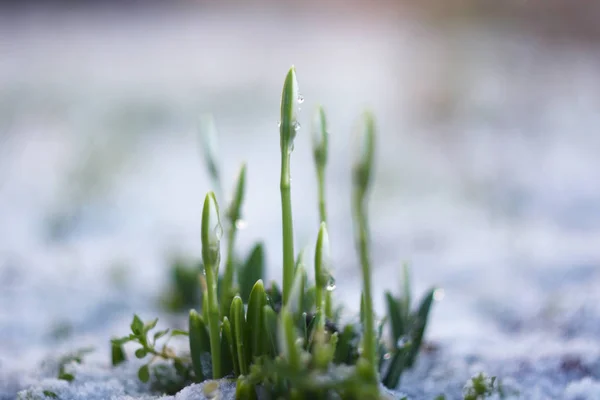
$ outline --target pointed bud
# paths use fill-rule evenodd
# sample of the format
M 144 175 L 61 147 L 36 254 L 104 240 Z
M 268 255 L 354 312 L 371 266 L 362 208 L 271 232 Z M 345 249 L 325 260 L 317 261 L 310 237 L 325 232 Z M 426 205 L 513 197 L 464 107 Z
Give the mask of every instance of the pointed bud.
M 322 106 L 319 106 L 313 118 L 311 130 L 312 134 L 313 157 L 318 168 L 324 168 L 327 162 L 328 148 L 328 133 L 325 112 Z
M 373 168 L 375 141 L 375 125 L 373 115 L 369 112 L 365 112 L 356 132 L 355 143 L 353 167 L 353 182 L 356 187 L 363 192 L 366 191 L 370 183 Z
M 233 197 L 230 205 L 227 211 L 228 211 L 227 216 L 233 226 L 235 226 L 236 222 L 242 218 L 241 214 L 241 210 L 244 198 L 246 178 L 246 165 L 244 162 L 240 168 L 240 169 L 236 183 L 233 193 Z
M 202 221 L 201 240 L 202 238 L 202 255 L 205 268 L 214 268 L 214 272 L 217 276 L 220 259 L 220 242 L 223 232 L 220 219 L 218 206 L 214 192 L 209 192 L 205 198 L 203 210 Z
M 280 141 L 282 151 L 286 151 L 290 152 L 293 148 L 293 143 L 296 133 L 300 126 L 297 117 L 297 105 L 299 94 L 298 84 L 294 67 L 292 66 L 288 72 L 284 84 L 281 101 Z
M 316 275 L 315 277 L 318 288 L 326 288 L 332 279 L 331 270 L 331 261 L 329 239 L 326 224 L 322 221 L 318 235 L 315 252 L 315 269 Z
M 209 174 L 214 183 L 218 185 L 220 184 L 220 173 L 218 160 L 219 158 L 218 153 L 218 133 L 213 116 L 209 114 L 200 117 L 199 124 L 199 130 L 201 138 L 203 154 Z

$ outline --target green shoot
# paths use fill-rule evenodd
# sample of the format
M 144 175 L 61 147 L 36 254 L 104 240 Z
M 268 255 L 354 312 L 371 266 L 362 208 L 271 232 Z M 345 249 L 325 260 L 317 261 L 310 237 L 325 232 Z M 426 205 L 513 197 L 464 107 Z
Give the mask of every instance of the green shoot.
M 317 316 L 319 319 L 319 323 L 317 331 L 321 332 L 324 327 L 325 317 L 325 301 L 326 295 L 329 290 L 331 277 L 329 269 L 330 260 L 329 249 L 329 240 L 325 222 L 322 222 L 320 228 L 316 245 L 315 258 L 315 269 L 316 291 L 316 300 Z
M 201 235 L 202 243 L 202 256 L 205 268 L 207 288 L 207 295 L 208 321 L 213 372 L 213 378 L 221 378 L 220 337 L 220 322 L 219 318 L 220 312 L 217 295 L 217 284 L 220 259 L 220 241 L 222 234 L 218 205 L 215 196 L 213 192 L 209 192 L 206 196 L 203 210 Z
M 229 299 L 233 298 L 233 285 L 235 265 L 234 264 L 234 253 L 236 234 L 240 225 L 241 217 L 241 208 L 243 201 L 245 189 L 246 175 L 246 165 L 242 164 L 235 187 L 232 201 L 227 211 L 226 216 L 228 220 L 228 231 L 227 252 L 224 275 L 221 290 L 221 316 L 227 315 L 230 303 Z
M 68 354 L 60 358 L 58 362 L 58 379 L 64 380 L 69 382 L 75 379 L 75 376 L 71 373 L 67 372 L 66 369 L 67 365 L 74 362 L 74 363 L 81 364 L 85 355 L 90 353 L 94 351 L 95 348 L 89 347 L 87 348 L 83 348 L 76 351 L 74 353 Z
M 327 215 L 325 187 L 325 173 L 328 156 L 328 149 L 329 133 L 327 129 L 327 122 L 325 112 L 322 106 L 319 106 L 313 118 L 312 125 L 312 135 L 313 157 L 316 169 L 318 189 L 318 198 L 319 220 L 322 223 L 327 223 Z M 333 313 L 332 294 L 330 290 L 325 293 L 325 316 L 329 319 L 333 319 Z
M 297 120 L 296 105 L 299 96 L 298 89 L 298 85 L 294 67 L 292 67 L 287 74 L 284 84 L 281 100 L 280 141 L 281 159 L 281 174 L 280 185 L 282 209 L 283 264 L 283 303 L 287 304 L 293 282 L 294 270 L 294 249 L 293 226 L 291 199 L 290 157 L 293 150 L 296 133 L 300 126 Z
M 199 129 L 203 155 L 208 173 L 217 194 L 222 198 L 222 184 L 220 171 L 220 167 L 218 161 L 219 157 L 218 144 L 218 134 L 213 116 L 209 114 L 200 117 L 199 124 Z
M 320 222 L 327 222 L 325 187 L 325 169 L 327 164 L 328 154 L 328 135 L 326 117 L 323 107 L 319 106 L 313 118 L 312 131 L 313 156 L 317 174 L 318 188 L 318 203 Z
M 369 113 L 365 113 L 360 127 L 357 133 L 358 141 L 353 168 L 353 214 L 357 246 L 360 260 L 363 285 L 364 315 L 364 358 L 371 364 L 373 380 L 377 377 L 376 370 L 375 332 L 371 288 L 371 273 L 369 239 L 369 234 L 366 207 L 366 197 L 370 183 L 373 166 L 375 139 L 375 128 L 373 116 Z
M 133 342 L 142 346 L 135 351 L 136 358 L 141 359 L 151 355 L 151 359 L 138 370 L 138 376 L 141 381 L 146 382 L 150 379 L 150 372 L 149 368 L 152 363 L 158 359 L 168 360 L 172 361 L 177 373 L 184 378 L 188 378 L 190 367 L 188 358 L 177 356 L 171 347 L 167 346 L 169 341 L 172 337 L 188 334 L 183 331 L 167 329 L 155 332 L 149 339 L 149 332 L 156 327 L 157 319 L 145 323 L 135 314 L 130 325 L 131 334 L 120 338 L 112 339 L 111 344 L 112 348 L 123 346 L 126 342 Z M 158 339 L 165 337 L 168 333 L 171 333 L 160 349 L 156 347 Z

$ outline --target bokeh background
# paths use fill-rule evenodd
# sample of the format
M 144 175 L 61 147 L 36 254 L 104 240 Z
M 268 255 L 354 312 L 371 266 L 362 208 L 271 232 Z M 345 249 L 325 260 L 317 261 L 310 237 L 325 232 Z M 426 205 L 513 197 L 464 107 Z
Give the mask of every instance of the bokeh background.
M 462 365 L 451 364 L 438 379 L 452 385 L 478 368 L 523 377 L 522 362 L 537 366 L 540 358 L 556 355 L 562 388 L 575 378 L 600 376 L 600 368 L 586 368 L 572 376 L 560 371 L 561 357 L 589 353 L 586 343 L 599 337 L 600 183 L 600 6 L 588 1 L 432 1 L 388 1 L 216 2 L 204 1 L 140 2 L 5 2 L 0 7 L 0 366 L 30 371 L 49 349 L 63 348 L 123 333 L 134 310 L 150 317 L 158 312 L 156 299 L 167 285 L 169 257 L 175 253 L 198 258 L 201 201 L 211 186 L 203 165 L 197 126 L 199 116 L 211 112 L 217 121 L 224 176 L 229 189 L 242 160 L 249 163 L 249 183 L 244 213 L 247 227 L 238 237 L 243 251 L 262 238 L 268 245 L 269 278 L 279 279 L 281 257 L 278 118 L 281 87 L 288 67 L 295 65 L 304 99 L 292 163 L 296 247 L 313 246 L 318 228 L 314 171 L 310 147 L 310 119 L 317 104 L 324 104 L 330 120 L 331 149 L 328 192 L 331 240 L 338 285 L 336 292 L 355 311 L 360 284 L 352 239 L 350 215 L 350 144 L 354 126 L 365 107 L 374 111 L 378 124 L 377 171 L 371 202 L 377 308 L 382 311 L 383 289 L 401 289 L 401 263 L 409 261 L 416 295 L 435 284 L 444 289 L 445 298 L 437 304 L 427 336 Z M 1 379 L 5 387 L 19 388 L 12 371 L 5 368 Z M 55 330 L 68 329 L 69 341 L 56 340 Z

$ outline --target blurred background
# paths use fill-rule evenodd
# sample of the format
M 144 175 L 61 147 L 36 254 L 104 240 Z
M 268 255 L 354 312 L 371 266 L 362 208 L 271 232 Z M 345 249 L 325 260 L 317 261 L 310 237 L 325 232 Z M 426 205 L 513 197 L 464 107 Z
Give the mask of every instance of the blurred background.
M 310 119 L 317 104 L 323 104 L 329 116 L 331 141 L 328 199 L 331 237 L 339 294 L 356 311 L 360 284 L 352 239 L 350 215 L 350 138 L 362 109 L 373 109 L 378 123 L 377 174 L 371 202 L 377 308 L 382 311 L 383 289 L 400 290 L 402 262 L 410 262 L 417 296 L 434 283 L 445 289 L 445 299 L 436 306 L 428 336 L 459 355 L 533 357 L 541 342 L 564 343 L 567 338 L 599 338 L 600 230 L 600 23 L 600 3 L 581 1 L 326 1 L 231 3 L 203 1 L 139 2 L 4 2 L 0 9 L 0 360 L 18 356 L 23 369 L 39 358 L 37 347 L 54 346 L 52 331 L 66 327 L 80 342 L 123 332 L 133 311 L 156 315 L 156 301 L 168 279 L 168 258 L 174 253 L 198 258 L 201 201 L 211 188 L 203 163 L 196 122 L 201 114 L 213 113 L 217 123 L 226 189 L 232 186 L 240 162 L 248 161 L 249 176 L 245 216 L 247 227 L 238 237 L 244 252 L 257 238 L 266 240 L 270 278 L 281 278 L 278 112 L 282 83 L 289 66 L 295 65 L 302 95 L 301 125 L 292 159 L 293 197 L 297 247 L 313 246 L 317 231 L 316 183 L 310 147 Z

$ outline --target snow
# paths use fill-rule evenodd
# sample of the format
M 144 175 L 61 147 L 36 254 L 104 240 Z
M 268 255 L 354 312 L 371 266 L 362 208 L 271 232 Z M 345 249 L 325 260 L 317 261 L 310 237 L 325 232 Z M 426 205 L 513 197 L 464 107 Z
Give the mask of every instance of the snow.
M 164 314 L 158 304 L 168 276 L 166 261 L 173 252 L 199 258 L 200 204 L 210 186 L 201 164 L 193 123 L 199 107 L 217 114 L 228 189 L 241 161 L 247 160 L 249 189 L 244 212 L 248 227 L 239 234 L 240 247 L 246 252 L 257 238 L 266 239 L 270 279 L 281 279 L 277 266 L 281 257 L 277 119 L 280 86 L 291 59 L 295 61 L 301 91 L 306 98 L 299 119 L 306 128 L 315 102 L 325 102 L 331 127 L 329 182 L 329 226 L 337 296 L 350 313 L 358 311 L 356 296 L 360 286 L 350 223 L 348 134 L 365 103 L 371 103 L 380 127 L 377 176 L 371 201 L 376 309 L 383 311 L 383 290 L 400 290 L 402 261 L 411 262 L 415 298 L 433 284 L 444 288 L 444 299 L 435 303 L 426 338 L 430 345 L 413 370 L 403 376 L 399 390 L 413 399 L 427 399 L 445 393 L 448 399 L 461 398 L 466 381 L 480 372 L 497 377 L 509 399 L 599 399 L 600 393 L 600 193 L 598 185 L 600 143 L 596 73 L 599 62 L 582 49 L 564 52 L 510 32 L 475 31 L 464 37 L 463 60 L 450 59 L 471 78 L 448 91 L 455 110 L 440 125 L 414 116 L 436 111 L 413 103 L 412 93 L 422 88 L 393 57 L 409 60 L 416 56 L 437 65 L 443 39 L 418 39 L 414 47 L 380 39 L 408 33 L 388 22 L 359 33 L 351 30 L 305 32 L 272 40 L 297 41 L 297 50 L 278 53 L 276 62 L 256 61 L 240 71 L 243 59 L 235 59 L 218 44 L 209 48 L 191 39 L 176 49 L 171 46 L 179 36 L 212 37 L 213 24 L 160 15 L 145 21 L 152 25 L 164 17 L 170 24 L 158 26 L 153 40 L 125 39 L 114 42 L 89 32 L 102 29 L 94 19 L 89 27 L 67 20 L 58 37 L 44 43 L 46 18 L 41 16 L 36 29 L 11 36 L 19 52 L 0 71 L 0 87 L 14 94 L 10 121 L 0 118 L 0 399 L 39 398 L 48 390 L 65 399 L 161 399 L 137 379 L 138 360 L 111 368 L 109 338 L 126 334 L 132 313 L 139 313 L 144 320 L 159 316 L 158 329 L 184 326 L 186 318 Z M 307 128 L 299 131 L 292 160 L 292 188 L 297 247 L 313 246 L 318 231 L 315 183 Z M 70 365 L 76 379 L 70 383 L 56 379 L 56 360 L 69 351 L 94 346 L 81 365 Z M 202 383 L 165 399 L 204 398 Z M 317 45 L 324 34 L 341 48 L 339 54 Z M 163 52 L 190 62 L 174 72 Z M 129 24 L 116 21 L 114 37 L 128 38 Z M 249 60 L 252 43 L 236 42 L 236 49 Z M 35 69 L 50 62 L 60 65 L 47 76 Z M 323 65 L 342 65 L 346 70 L 323 75 Z M 222 399 L 233 395 L 234 385 L 221 382 Z M 482 42 L 499 51 L 494 57 L 477 46 Z M 211 55 L 220 72 L 201 62 Z M 403 82 L 401 91 L 389 89 L 393 80 Z M 344 50 L 347 42 L 357 43 L 356 53 Z M 1 29 L 23 29 L 2 20 Z M 220 21 L 238 34 L 240 28 L 232 22 Z M 0 41 L 0 55 L 14 51 Z M 89 47 L 89 58 L 75 56 Z

